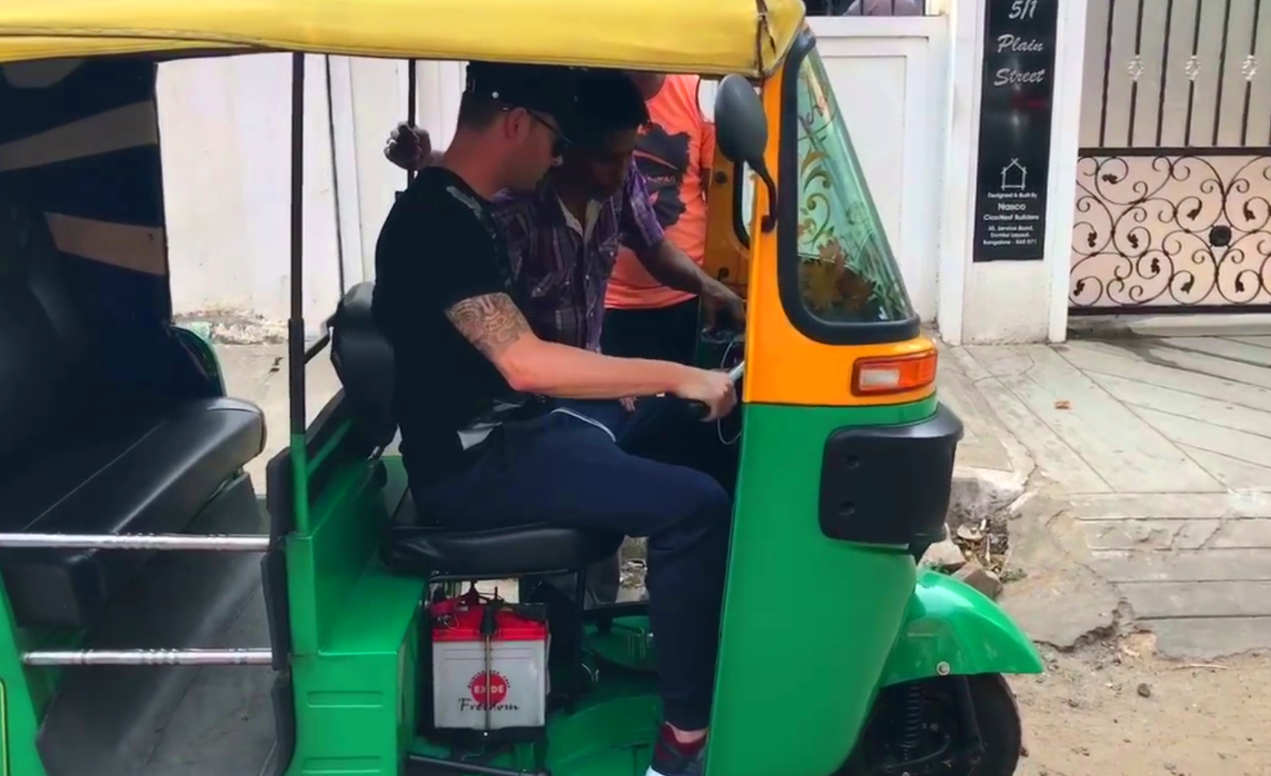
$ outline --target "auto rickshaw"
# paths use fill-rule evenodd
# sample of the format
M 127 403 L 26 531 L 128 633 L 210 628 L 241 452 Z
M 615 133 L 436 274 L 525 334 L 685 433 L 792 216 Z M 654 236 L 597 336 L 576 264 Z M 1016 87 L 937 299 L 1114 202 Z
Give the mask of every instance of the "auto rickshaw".
M 710 776 L 917 774 L 1007 776 L 1021 752 L 1020 718 L 1003 675 L 1037 673 L 1044 667 L 1031 643 L 988 598 L 915 562 L 942 533 L 960 422 L 935 396 L 936 349 L 920 330 L 798 0 L 486 1 L 478 14 L 456 0 L 238 0 L 233 3 L 48 0 L 0 7 L 0 531 L 0 776 L 141 776 L 285 774 L 634 776 L 643 773 L 660 718 L 651 661 L 657 645 L 640 603 L 583 608 L 584 570 L 622 540 L 535 525 L 477 535 L 440 528 L 413 512 L 386 396 L 393 356 L 368 319 L 369 284 L 350 288 L 320 339 L 305 341 L 301 195 L 305 54 L 508 61 L 694 73 L 721 78 L 716 104 L 719 147 L 710 188 L 708 268 L 749 297 L 745 336 L 700 352 L 741 374 L 744 427 L 707 769 Z M 259 407 L 227 397 L 213 347 L 172 323 L 155 98 L 156 63 L 174 57 L 293 52 L 289 391 L 289 447 L 268 463 L 264 517 L 243 466 L 262 451 L 266 431 Z M 579 592 L 566 606 L 504 601 L 477 593 L 473 581 L 571 573 Z M 329 347 L 345 386 L 307 423 L 305 366 Z M 529 691 L 512 689 L 498 659 L 538 668 Z M 443 696 L 438 670 L 459 669 L 459 697 Z M 462 623 L 480 637 L 457 638 Z

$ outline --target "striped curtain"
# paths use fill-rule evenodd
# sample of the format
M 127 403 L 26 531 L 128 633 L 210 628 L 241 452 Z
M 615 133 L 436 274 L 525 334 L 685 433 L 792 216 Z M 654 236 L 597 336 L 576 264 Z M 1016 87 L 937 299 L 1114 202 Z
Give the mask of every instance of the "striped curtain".
M 157 64 L 139 59 L 55 60 L 0 66 L 0 198 L 43 215 L 59 255 L 59 271 L 93 332 L 105 371 L 122 387 L 169 395 L 186 391 L 172 383 L 191 379 L 172 332 L 155 87 Z

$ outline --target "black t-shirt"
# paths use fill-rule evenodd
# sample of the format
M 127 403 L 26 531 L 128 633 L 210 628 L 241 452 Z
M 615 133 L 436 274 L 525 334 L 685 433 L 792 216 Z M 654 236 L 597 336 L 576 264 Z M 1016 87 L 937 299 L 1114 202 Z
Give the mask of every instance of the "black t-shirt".
M 491 293 L 513 293 L 506 246 L 489 211 L 490 204 L 451 171 L 437 167 L 424 169 L 394 204 L 381 231 L 376 248 L 376 282 L 372 309 L 377 326 L 393 345 L 396 368 L 394 392 L 395 412 L 402 431 L 402 455 L 413 486 L 424 485 L 457 466 L 462 448 L 457 432 L 494 407 L 495 402 L 512 396 L 512 390 L 493 364 L 453 326 L 444 311 L 462 300 Z

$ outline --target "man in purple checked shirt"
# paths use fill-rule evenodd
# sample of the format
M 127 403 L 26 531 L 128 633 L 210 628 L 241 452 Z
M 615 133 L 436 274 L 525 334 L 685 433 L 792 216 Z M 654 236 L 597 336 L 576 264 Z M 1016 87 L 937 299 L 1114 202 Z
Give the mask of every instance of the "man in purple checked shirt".
M 641 127 L 650 120 L 643 94 L 629 76 L 617 71 L 596 71 L 579 80 L 577 116 L 566 118 L 557 139 L 562 158 L 532 193 L 504 191 L 494 197 L 494 216 L 507 241 L 514 279 L 523 292 L 522 311 L 535 334 L 542 339 L 599 352 L 606 290 L 620 246 L 629 247 L 655 279 L 667 286 L 699 295 L 709 315 L 725 309 L 738 325 L 744 323 L 744 306 L 740 298 L 667 240 L 653 210 L 644 175 L 635 167 L 633 156 Z M 441 154 L 432 151 L 426 131 L 402 125 L 394 131 L 384 152 L 399 167 L 419 169 L 432 163 Z M 617 555 L 589 570 L 589 598 L 599 603 L 611 603 L 617 598 L 619 570 Z M 634 400 L 624 401 L 628 411 L 635 408 Z
M 584 77 L 579 85 L 578 114 L 561 131 L 562 158 L 532 193 L 503 192 L 495 197 L 495 215 L 509 245 L 513 272 L 527 299 L 524 312 L 537 337 L 599 352 L 605 293 L 620 245 L 630 247 L 655 279 L 672 288 L 700 295 L 710 314 L 725 308 L 738 323 L 744 321 L 744 305 L 734 292 L 710 276 L 666 238 L 652 208 L 645 179 L 632 162 L 640 128 L 650 120 L 643 96 L 631 79 L 619 72 L 595 72 Z M 424 130 L 400 126 L 391 137 L 385 155 L 398 166 L 419 169 L 436 158 Z

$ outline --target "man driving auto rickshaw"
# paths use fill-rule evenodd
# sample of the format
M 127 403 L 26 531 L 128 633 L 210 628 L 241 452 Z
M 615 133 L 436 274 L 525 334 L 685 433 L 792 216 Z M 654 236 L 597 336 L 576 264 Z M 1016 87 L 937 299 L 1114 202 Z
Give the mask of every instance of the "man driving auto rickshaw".
M 0 776 L 358 773 L 362 776 L 628 776 L 705 770 L 705 776 L 861 776 L 885 773 L 1010 776 L 1021 758 L 1021 721 L 1004 675 L 1042 671 L 1036 649 L 993 601 L 916 561 L 943 532 L 960 421 L 936 397 L 936 350 L 914 313 L 800 0 L 486 1 L 480 14 L 453 0 L 236 0 L 232 3 L 49 0 L 0 6 L 0 386 Z M 716 77 L 717 152 L 712 162 L 704 272 L 746 295 L 745 332 L 699 334 L 697 365 L 612 358 L 540 339 L 525 319 L 485 202 L 501 187 L 532 188 L 568 136 L 570 88 L 542 91 L 564 68 Z M 277 53 L 240 62 L 292 71 L 287 424 L 260 483 L 246 469 L 267 441 L 262 409 L 228 397 L 215 347 L 172 321 L 166 224 L 156 85 L 160 61 Z M 461 130 L 445 164 L 406 191 L 383 233 L 382 276 L 347 287 L 335 310 L 308 310 L 305 141 L 323 80 L 305 74 L 323 55 L 477 62 Z M 744 415 L 734 497 L 704 473 L 622 451 L 622 395 L 714 416 Z M 588 569 L 617 550 L 624 532 L 650 533 L 652 600 L 583 608 Z M 499 593 L 504 581 L 565 574 L 576 582 L 572 599 L 542 585 L 523 600 Z M 328 351 L 341 385 L 324 396 L 305 368 Z M 567 465 L 581 483 L 547 488 Z

